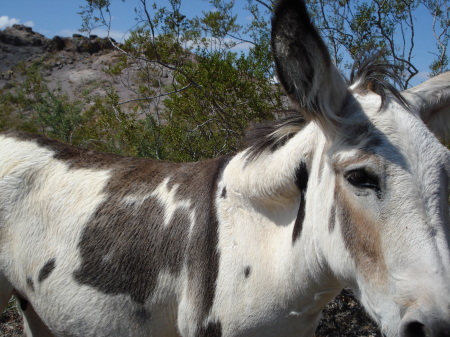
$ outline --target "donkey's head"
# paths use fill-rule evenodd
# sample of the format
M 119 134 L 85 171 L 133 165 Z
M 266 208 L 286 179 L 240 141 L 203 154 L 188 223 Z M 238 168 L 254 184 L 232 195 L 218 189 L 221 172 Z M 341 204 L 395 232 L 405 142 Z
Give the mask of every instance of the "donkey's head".
M 307 213 L 315 218 L 305 219 L 305 226 L 314 226 L 318 249 L 326 266 L 342 283 L 352 287 L 367 310 L 388 336 L 450 336 L 450 237 L 448 196 L 450 165 L 449 151 L 436 138 L 446 139 L 450 125 L 450 73 L 441 75 L 402 93 L 386 89 L 390 86 L 376 80 L 371 82 L 364 75 L 350 88 L 332 63 L 327 48 L 310 20 L 302 0 L 281 0 L 276 6 L 273 19 L 272 44 L 278 77 L 293 104 L 309 122 L 308 128 L 315 129 L 316 144 L 305 157 L 309 175 L 306 203 Z

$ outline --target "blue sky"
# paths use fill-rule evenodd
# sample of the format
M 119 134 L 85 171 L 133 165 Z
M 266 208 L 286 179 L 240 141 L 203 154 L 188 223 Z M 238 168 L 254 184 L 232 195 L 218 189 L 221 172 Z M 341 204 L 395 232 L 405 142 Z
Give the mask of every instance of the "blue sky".
M 67 36 L 77 32 L 80 27 L 82 22 L 79 13 L 81 10 L 81 6 L 85 5 L 86 1 L 80 0 L 2 0 L 0 3 L 0 17 L 7 16 L 11 22 L 15 19 L 20 20 L 20 23 L 28 23 L 32 22 L 33 30 L 42 34 L 50 38 L 56 35 Z M 133 24 L 135 14 L 130 2 L 113 1 L 112 11 L 114 15 L 113 28 L 115 32 L 115 38 L 122 32 L 122 36 Z M 2 21 L 0 18 L 0 29 L 5 29 L 2 26 Z
M 0 29 L 4 29 L 5 27 L 14 23 L 20 23 L 32 26 L 34 30 L 50 38 L 56 35 L 65 36 L 70 36 L 78 31 L 81 26 L 80 7 L 86 4 L 85 0 L 0 0 Z M 430 53 L 436 43 L 430 28 L 432 23 L 431 18 L 423 8 L 417 13 L 416 22 L 416 47 L 413 61 L 418 67 L 420 72 L 413 84 L 419 83 L 425 79 L 429 70 L 428 66 L 434 57 Z M 113 17 L 112 24 L 111 36 L 120 41 L 128 30 L 134 25 L 136 16 L 134 11 L 137 1 L 131 0 L 122 1 L 118 0 L 112 0 L 111 12 Z M 209 5 L 207 0 L 184 0 L 181 12 L 191 18 L 203 10 L 207 10 Z M 236 0 L 236 11 L 245 4 L 247 0 Z M 237 13 L 240 17 L 241 23 L 245 23 L 247 12 Z M 107 31 L 96 31 L 97 35 L 105 35 Z M 148 5 L 152 4 L 155 0 L 149 0 Z M 155 1 L 161 3 L 161 0 Z
M 77 31 L 81 26 L 82 22 L 79 14 L 81 7 L 86 4 L 86 0 L 0 0 L 0 29 L 4 29 L 5 25 L 1 23 L 8 22 L 10 26 L 13 23 L 31 24 L 34 31 L 38 32 L 50 38 L 56 35 L 65 36 L 69 36 Z M 111 10 L 112 16 L 112 32 L 115 38 L 120 38 L 132 27 L 135 22 L 136 15 L 134 9 L 138 2 L 133 0 L 128 0 L 124 2 L 120 0 L 112 0 Z M 200 14 L 202 10 L 208 9 L 209 5 L 208 0 L 185 0 L 182 10 L 188 17 Z M 167 1 L 149 0 L 147 5 L 151 8 L 152 2 L 163 3 Z M 101 31 L 98 35 L 102 35 Z

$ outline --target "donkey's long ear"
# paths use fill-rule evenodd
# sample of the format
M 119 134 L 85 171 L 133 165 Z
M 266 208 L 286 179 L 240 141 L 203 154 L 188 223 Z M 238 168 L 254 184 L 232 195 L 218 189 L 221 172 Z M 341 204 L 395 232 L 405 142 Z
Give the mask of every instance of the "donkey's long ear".
M 407 90 L 402 93 L 408 102 L 411 108 L 424 122 L 435 135 L 444 142 L 448 143 L 450 140 L 450 71 L 432 78 L 426 81 L 421 84 Z
M 292 102 L 304 115 L 306 119 L 319 121 L 321 124 L 340 120 L 339 115 L 347 96 L 347 84 L 334 65 L 324 42 L 309 17 L 304 1 L 298 0 L 279 0 L 275 7 L 272 22 L 272 47 L 278 78 Z

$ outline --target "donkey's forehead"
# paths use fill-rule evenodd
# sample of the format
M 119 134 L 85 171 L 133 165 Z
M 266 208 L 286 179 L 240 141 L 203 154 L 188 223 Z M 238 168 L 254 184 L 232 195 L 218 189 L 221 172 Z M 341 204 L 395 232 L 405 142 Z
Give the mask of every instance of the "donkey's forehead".
M 390 136 L 397 134 L 397 123 L 392 112 L 385 109 L 380 109 L 382 105 L 381 97 L 373 93 L 365 95 L 354 94 L 349 100 L 342 113 L 344 117 L 344 121 L 341 125 L 334 145 L 345 151 L 352 150 L 361 150 L 368 153 L 374 153 L 377 148 L 386 145 L 385 143 Z
M 346 121 L 342 126 L 333 148 L 334 162 L 369 161 L 375 161 L 381 159 L 406 168 L 414 161 L 437 161 L 447 166 L 449 156 L 448 152 L 426 127 L 421 120 L 394 99 L 388 101 L 383 108 L 381 97 L 374 93 L 367 93 L 363 95 L 354 93 L 354 98 L 345 108 L 343 114 L 348 117 Z

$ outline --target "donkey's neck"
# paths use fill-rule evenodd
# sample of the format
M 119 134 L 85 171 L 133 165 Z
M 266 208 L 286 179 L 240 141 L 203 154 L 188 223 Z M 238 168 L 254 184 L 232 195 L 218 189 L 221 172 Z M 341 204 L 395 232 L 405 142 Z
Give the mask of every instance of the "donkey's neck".
M 260 204 L 246 203 L 242 196 L 231 190 L 226 193 L 218 202 L 220 268 L 217 283 L 217 288 L 213 314 L 226 327 L 241 326 L 246 336 L 260 336 L 264 334 L 278 336 L 312 336 L 316 327 L 321 310 L 339 292 L 341 287 L 324 267 L 314 239 L 302 233 L 297 241 L 293 241 L 293 230 L 299 207 L 299 198 L 283 207 L 272 204 L 270 209 Z M 265 330 L 269 326 L 273 327 L 270 334 Z M 221 181 L 220 187 L 224 188 L 225 181 Z
M 310 147 L 321 143 L 314 140 L 315 126 L 308 126 L 282 147 L 272 152 L 267 151 L 254 159 L 247 159 L 244 152 L 233 158 L 227 166 L 219 183 L 217 197 L 217 207 L 219 222 L 219 234 L 220 268 L 217 286 L 221 290 L 216 293 L 218 306 L 216 314 L 222 320 L 231 320 L 225 326 L 246 325 L 250 332 L 255 327 L 263 327 L 270 323 L 275 326 L 274 335 L 290 336 L 289 331 L 305 331 L 305 336 L 311 335 L 314 331 L 321 310 L 339 291 L 340 286 L 330 274 L 323 262 L 310 226 L 305 234 L 297 237 L 293 235 L 303 198 L 297 182 L 298 167 L 302 165 L 306 167 L 313 161 L 305 156 L 306 151 L 311 153 Z M 229 308 L 225 313 L 223 308 Z
M 315 146 L 316 142 L 316 137 L 320 137 L 318 131 L 317 124 L 311 123 L 291 139 L 283 146 L 274 150 L 267 149 L 255 158 L 248 155 L 251 150 L 250 148 L 236 155 L 227 166 L 224 172 L 223 180 L 227 190 L 242 198 L 243 201 L 261 204 L 265 207 L 270 207 L 270 205 L 283 207 L 291 202 L 298 202 L 300 192 L 296 182 L 299 168 L 303 166 L 307 169 L 307 164 L 310 158 L 308 156 L 312 153 L 311 148 Z

